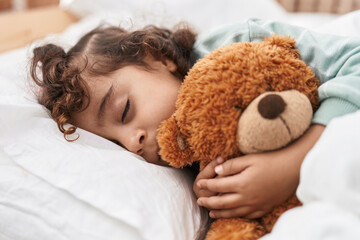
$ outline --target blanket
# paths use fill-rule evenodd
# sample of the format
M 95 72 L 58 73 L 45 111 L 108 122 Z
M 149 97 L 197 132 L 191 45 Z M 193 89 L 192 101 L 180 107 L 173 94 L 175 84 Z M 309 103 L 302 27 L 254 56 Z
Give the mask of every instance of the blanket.
M 329 124 L 317 143 L 304 160 L 301 170 L 300 184 L 297 191 L 297 196 L 304 205 L 287 212 L 281 217 L 275 226 L 272 233 L 262 238 L 263 240 L 314 239 L 335 239 L 348 240 L 360 239 L 360 126 L 360 110 L 355 113 L 351 114 L 333 120 Z

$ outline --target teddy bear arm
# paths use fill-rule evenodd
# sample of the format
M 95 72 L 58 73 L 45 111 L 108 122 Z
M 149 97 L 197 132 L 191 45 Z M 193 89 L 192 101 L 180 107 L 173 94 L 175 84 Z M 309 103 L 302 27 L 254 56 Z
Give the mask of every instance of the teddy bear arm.
M 301 203 L 296 196 L 297 195 L 294 195 L 291 197 L 285 202 L 275 208 L 269 213 L 262 217 L 261 221 L 267 232 L 271 232 L 274 226 L 278 219 L 284 212 L 288 210 L 302 205 Z
M 254 240 L 259 238 L 266 234 L 265 228 L 261 225 L 259 221 L 246 219 L 242 218 L 231 218 L 227 219 L 218 219 L 211 225 L 210 229 L 207 234 L 205 240 Z
M 169 165 L 176 168 L 180 168 L 192 164 L 192 154 L 191 149 L 186 146 L 186 141 L 182 134 L 181 135 L 180 129 L 177 123 L 175 116 L 172 116 L 161 124 L 158 130 L 157 139 L 160 148 L 159 153 L 163 160 L 169 163 Z

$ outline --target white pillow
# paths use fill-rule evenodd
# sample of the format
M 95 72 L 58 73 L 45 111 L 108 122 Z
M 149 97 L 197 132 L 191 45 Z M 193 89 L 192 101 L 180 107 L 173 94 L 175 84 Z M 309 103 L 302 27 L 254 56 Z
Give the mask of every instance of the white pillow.
M 29 91 L 27 70 L 30 50 L 27 48 L 0 55 L 0 217 L 0 238 L 16 240 L 99 239 L 194 239 L 201 226 L 201 218 L 206 222 L 207 216 L 198 206 L 192 188 L 193 176 L 184 170 L 175 169 L 153 165 L 146 162 L 141 158 L 124 150 L 111 142 L 96 135 L 80 130 L 80 139 L 72 143 L 67 142 L 59 131 L 56 124 L 48 115 L 44 108 L 37 103 L 33 94 Z M 77 30 L 81 32 L 81 24 Z
M 294 13 L 286 12 L 282 6 L 275 0 L 226 0 L 222 1 L 210 0 L 184 0 L 180 1 L 166 0 L 135 0 L 131 1 L 95 0 L 60 0 L 61 6 L 76 15 L 81 17 L 98 16 L 102 14 L 113 19 L 127 20 L 127 22 L 139 27 L 148 24 L 153 24 L 171 28 L 180 21 L 184 21 L 190 24 L 199 33 L 219 26 L 225 24 L 230 24 L 243 21 L 249 18 L 260 18 L 264 20 L 277 20 L 304 27 L 315 30 L 320 28 L 338 17 L 340 15 L 325 13 Z M 342 33 L 348 25 L 338 25 L 338 32 Z
M 117 1 L 111 0 L 61 0 L 61 6 L 78 16 L 84 17 L 101 12 L 116 12 L 119 16 L 124 15 L 126 16 L 131 15 L 132 20 L 136 22 L 144 22 L 163 25 L 169 27 L 181 21 L 185 21 L 191 24 L 199 32 L 216 27 L 221 24 L 228 24 L 241 21 L 251 17 L 258 17 L 264 19 L 281 19 L 286 13 L 276 0 L 224 0 L 220 1 L 212 0 L 184 0 L 180 1 L 166 0 L 137 0 L 127 1 L 121 0 Z
M 315 30 L 319 32 L 338 35 L 356 37 L 360 37 L 360 10 L 357 10 L 344 15 L 342 15 L 323 25 L 317 27 Z

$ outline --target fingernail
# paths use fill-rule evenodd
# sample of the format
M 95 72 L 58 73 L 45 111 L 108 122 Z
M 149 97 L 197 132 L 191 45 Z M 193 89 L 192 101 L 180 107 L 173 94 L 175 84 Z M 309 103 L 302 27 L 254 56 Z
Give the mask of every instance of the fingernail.
M 223 163 L 224 161 L 224 159 L 223 158 L 219 156 L 219 157 L 216 158 L 216 162 L 219 164 Z
M 198 189 L 199 188 L 201 188 L 201 182 L 197 182 Z
M 221 174 L 223 171 L 223 166 L 221 165 L 219 165 L 215 167 L 215 171 L 217 174 Z
M 209 212 L 210 219 L 211 218 L 215 218 L 215 214 L 213 212 Z
M 199 199 L 198 198 L 197 203 L 200 207 L 202 204 L 201 200 Z

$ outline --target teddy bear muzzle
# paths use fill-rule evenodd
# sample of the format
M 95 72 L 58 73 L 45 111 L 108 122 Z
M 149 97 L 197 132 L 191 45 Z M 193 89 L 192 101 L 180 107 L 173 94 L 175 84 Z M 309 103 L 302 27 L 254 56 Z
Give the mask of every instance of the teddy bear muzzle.
M 302 135 L 308 128 L 311 122 L 313 113 L 310 101 L 305 95 L 296 90 L 288 90 L 281 92 L 265 92 L 254 99 L 244 111 L 240 118 L 238 123 L 237 138 L 239 148 L 241 152 L 245 154 L 252 153 L 261 152 L 278 149 L 284 147 Z

